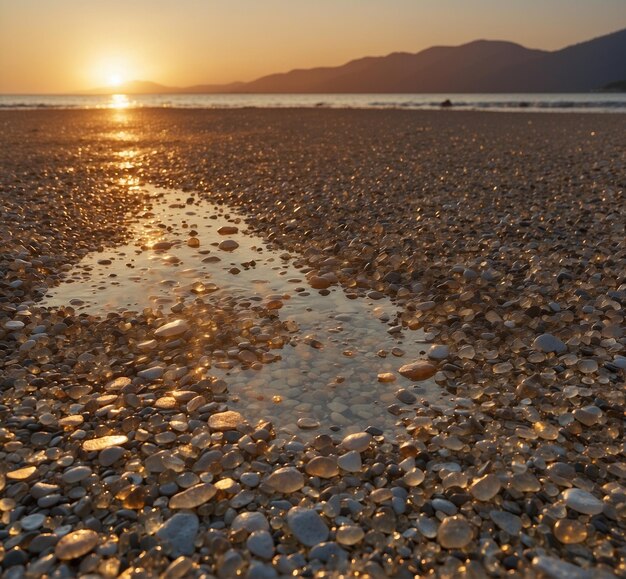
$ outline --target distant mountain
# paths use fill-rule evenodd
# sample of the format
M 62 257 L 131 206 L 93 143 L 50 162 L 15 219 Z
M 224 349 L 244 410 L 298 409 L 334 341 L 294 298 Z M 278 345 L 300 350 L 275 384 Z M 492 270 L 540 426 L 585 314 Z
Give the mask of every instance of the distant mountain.
M 598 90 L 617 79 L 626 78 L 626 29 L 556 51 L 533 50 L 514 43 L 502 41 L 479 40 L 455 47 L 432 47 L 415 54 L 405 53 L 394 53 L 381 57 L 367 57 L 351 61 L 341 66 L 294 70 L 262 77 L 251 82 L 225 85 L 201 85 L 184 88 L 166 87 L 152 83 L 138 82 L 103 92 L 152 93 L 414 93 L 539 92 L 583 92 Z
M 622 80 L 620 81 L 616 81 L 609 83 L 603 87 L 603 91 L 614 92 L 626 92 L 626 80 Z

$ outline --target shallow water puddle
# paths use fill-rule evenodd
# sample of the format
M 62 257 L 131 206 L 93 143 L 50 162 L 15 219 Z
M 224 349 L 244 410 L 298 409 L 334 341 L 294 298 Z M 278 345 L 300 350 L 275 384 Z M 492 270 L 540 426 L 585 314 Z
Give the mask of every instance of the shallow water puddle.
M 431 380 L 414 383 L 396 373 L 399 366 L 423 357 L 427 346 L 422 331 L 388 332 L 396 317 L 396 309 L 389 299 L 349 299 L 337 285 L 324 295 L 309 286 L 304 273 L 295 267 L 291 256 L 268 247 L 261 238 L 245 234 L 243 218 L 227 208 L 201 201 L 182 192 L 154 190 L 153 208 L 133 227 L 134 240 L 127 245 L 86 256 L 46 298 L 41 305 L 49 307 L 72 305 L 77 311 L 103 316 L 112 311 L 141 310 L 147 307 L 168 309 L 180 301 L 192 302 L 200 295 L 207 299 L 231 296 L 265 300 L 274 294 L 287 297 L 276 312 L 280 319 L 293 325 L 295 338 L 280 350 L 273 350 L 280 358 L 260 370 L 212 367 L 209 373 L 227 380 L 230 396 L 229 406 L 240 411 L 253 422 L 260 418 L 272 420 L 279 428 L 296 433 L 337 431 L 348 433 L 374 426 L 389 434 L 397 431 L 398 417 L 386 410 L 389 405 L 396 404 L 409 416 L 414 414 L 413 407 L 398 403 L 394 393 L 400 388 L 408 388 L 421 401 L 445 404 L 446 394 Z M 377 375 L 386 372 L 395 373 L 396 381 L 389 383 L 379 383 Z M 227 251 L 217 245 L 227 240 L 238 244 L 235 249 Z

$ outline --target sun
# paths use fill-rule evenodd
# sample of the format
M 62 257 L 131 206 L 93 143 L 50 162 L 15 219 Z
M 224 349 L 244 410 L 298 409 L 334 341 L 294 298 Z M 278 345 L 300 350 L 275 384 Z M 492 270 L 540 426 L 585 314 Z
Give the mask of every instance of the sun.
M 113 87 L 117 87 L 123 84 L 124 82 L 124 78 L 122 74 L 117 72 L 113 72 L 115 73 L 110 73 L 107 78 L 107 82 L 109 86 Z

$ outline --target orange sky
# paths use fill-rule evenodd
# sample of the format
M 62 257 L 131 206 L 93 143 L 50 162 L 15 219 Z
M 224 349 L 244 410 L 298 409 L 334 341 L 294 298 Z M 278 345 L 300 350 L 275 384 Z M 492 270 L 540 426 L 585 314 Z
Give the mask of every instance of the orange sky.
M 626 0 L 78 0 L 0 0 L 0 93 L 68 92 L 106 86 L 118 81 L 141 79 L 177 86 L 251 80 L 263 74 L 322 65 L 337 65 L 364 55 L 382 55 L 394 51 L 416 52 L 434 44 L 456 45 L 480 38 L 512 40 L 533 48 L 554 49 L 626 27 Z

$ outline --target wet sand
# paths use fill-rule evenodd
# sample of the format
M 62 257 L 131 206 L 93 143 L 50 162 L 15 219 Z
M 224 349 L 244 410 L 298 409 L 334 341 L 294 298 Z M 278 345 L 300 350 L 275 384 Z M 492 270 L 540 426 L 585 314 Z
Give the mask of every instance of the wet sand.
M 167 577 L 357 573 L 402 577 L 433 573 L 443 576 L 613 576 L 625 573 L 626 463 L 624 459 L 626 250 L 625 233 L 626 119 L 623 115 L 311 110 L 120 110 L 112 111 L 4 111 L 0 113 L 0 268 L 0 351 L 3 569 L 12 577 L 47 573 L 152 576 L 167 570 Z M 359 435 L 321 435 L 309 442 L 282 434 L 267 418 L 229 407 L 228 380 L 213 376 L 205 358 L 222 351 L 240 365 L 258 363 L 266 373 L 285 332 L 267 306 L 254 314 L 266 322 L 251 363 L 240 322 L 241 302 L 205 298 L 170 310 L 87 316 L 69 306 L 51 311 L 37 303 L 85 254 L 126 241 L 147 200 L 146 185 L 183 190 L 246 214 L 248 228 L 278 248 L 299 255 L 309 276 L 364 299 L 381 294 L 395 301 L 402 327 L 421 329 L 437 347 L 428 361 L 437 384 L 457 401 L 449 410 L 413 404 L 405 393 L 391 407 L 407 437 L 394 441 L 381 435 L 375 423 Z M 150 374 L 157 353 L 163 372 Z

